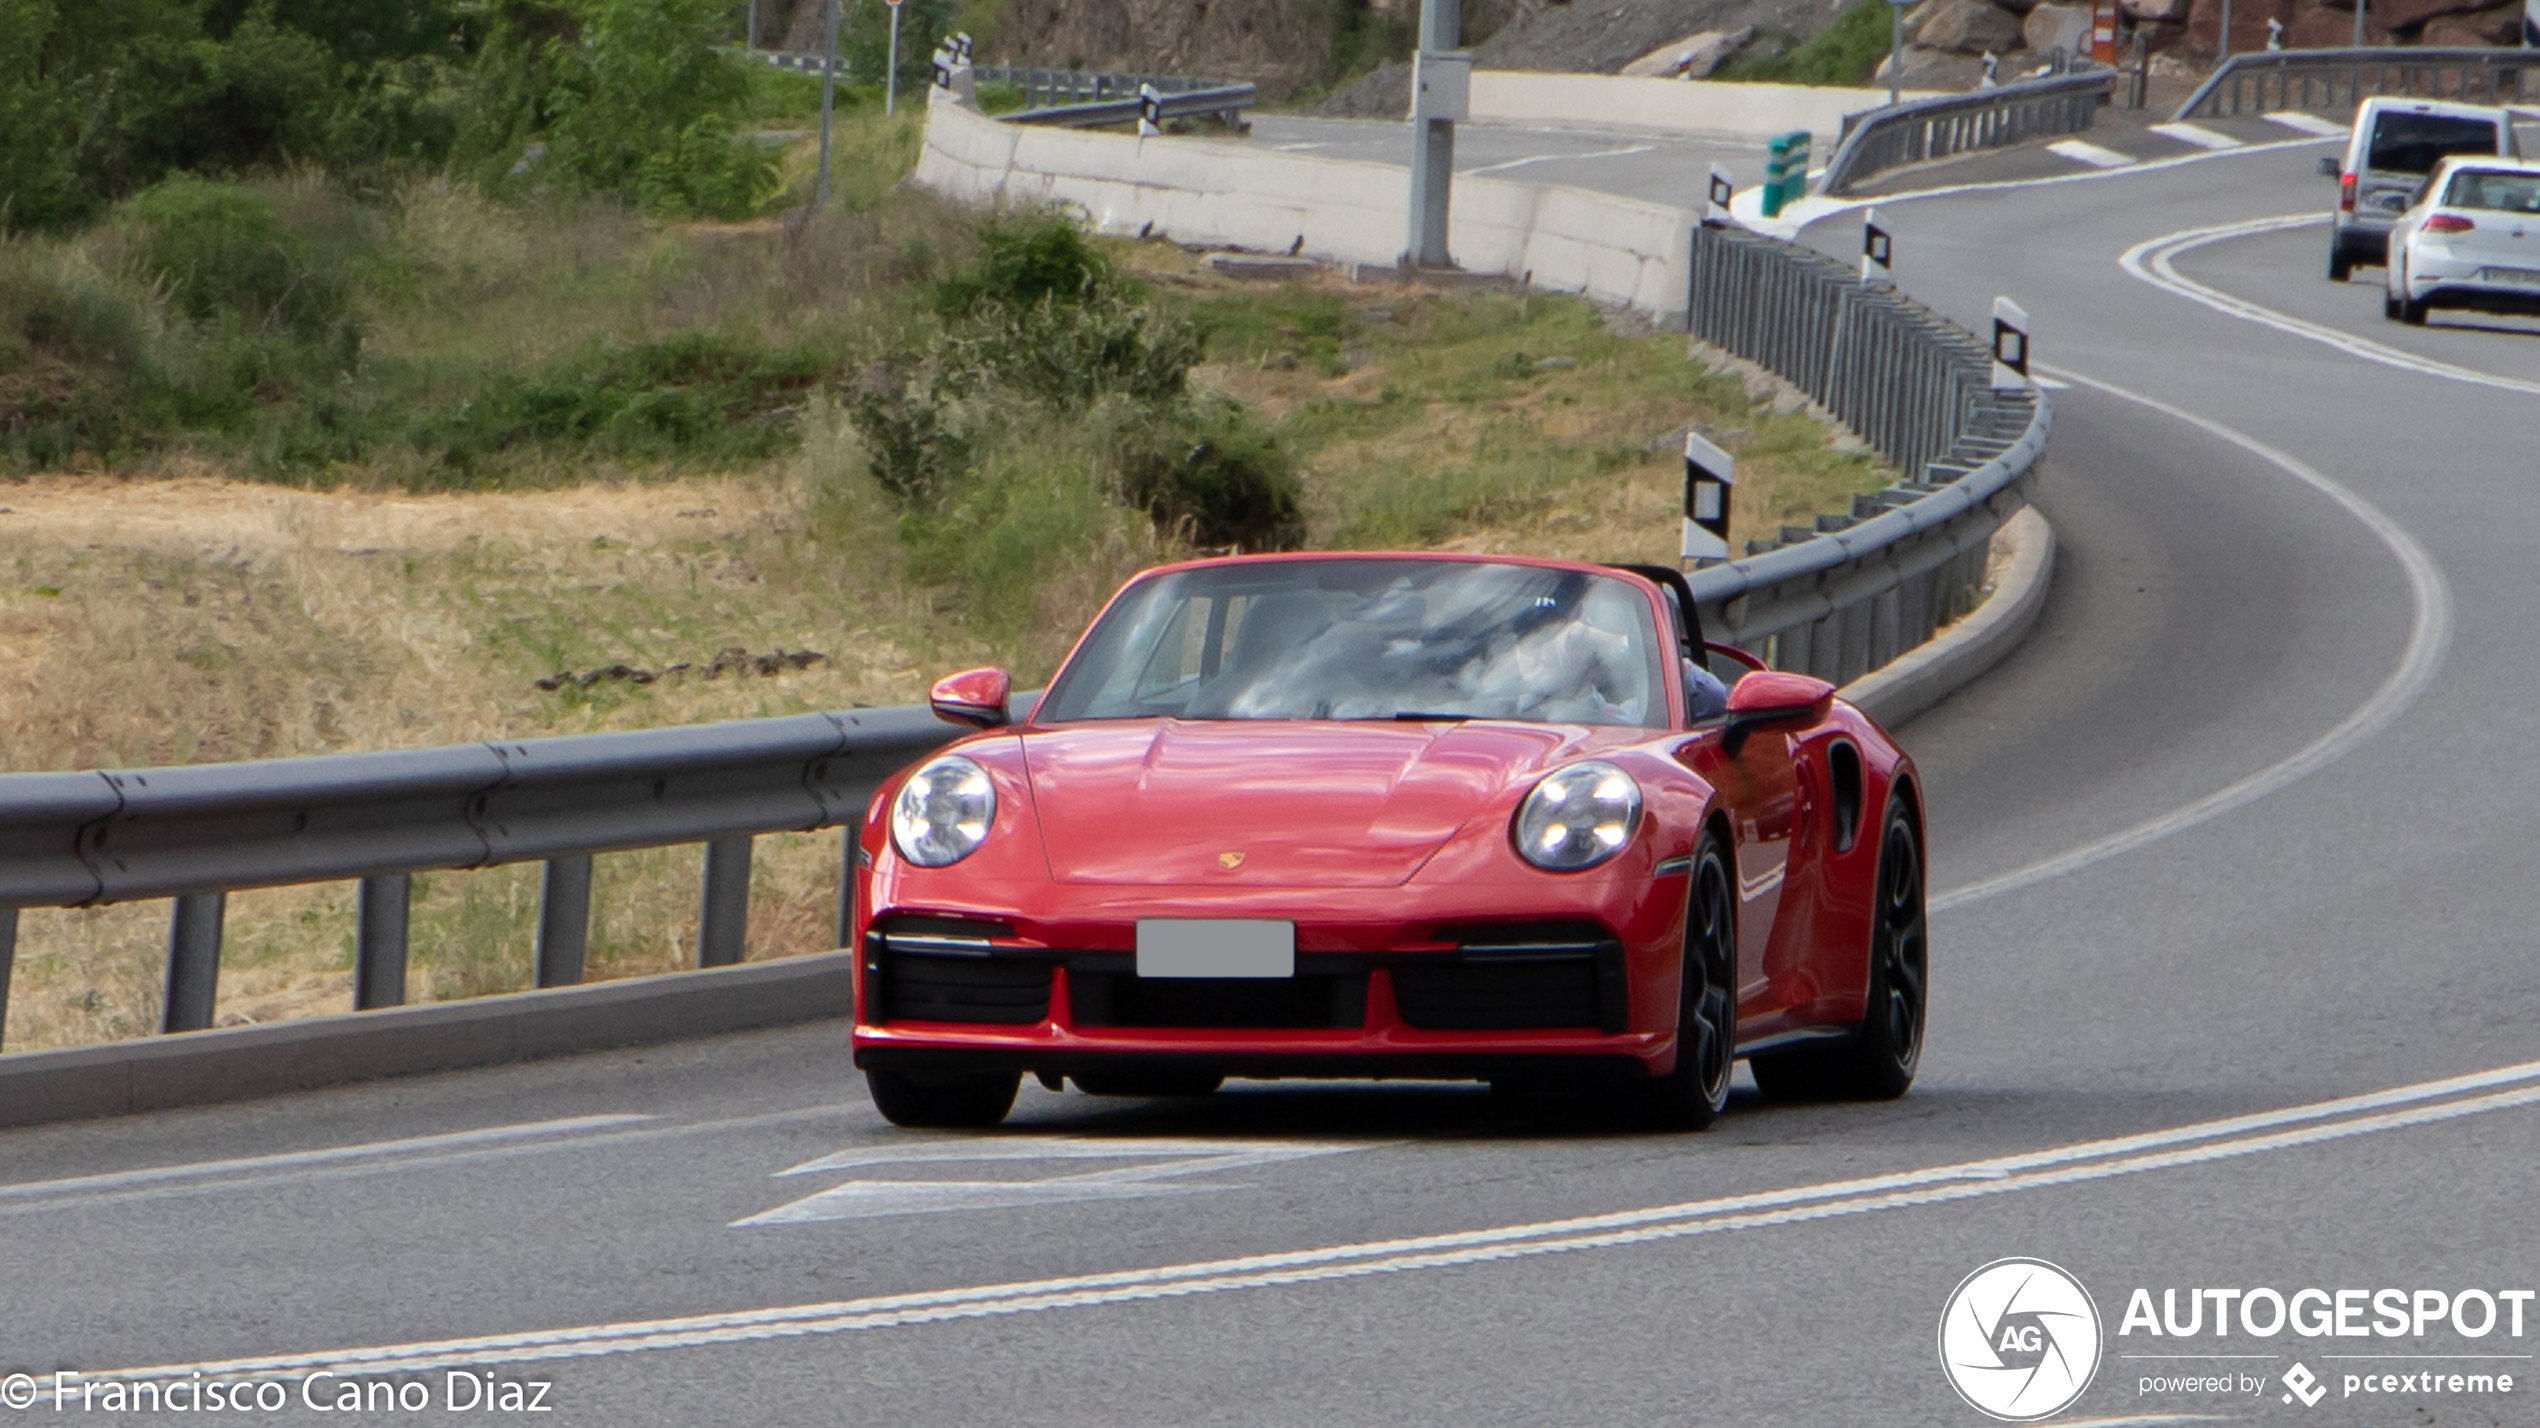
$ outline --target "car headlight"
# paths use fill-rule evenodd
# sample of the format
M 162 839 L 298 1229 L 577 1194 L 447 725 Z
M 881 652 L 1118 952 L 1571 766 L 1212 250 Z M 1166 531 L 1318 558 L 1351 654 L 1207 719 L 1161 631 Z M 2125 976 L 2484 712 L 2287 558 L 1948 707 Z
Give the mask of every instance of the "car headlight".
M 929 761 L 904 784 L 893 805 L 891 824 L 894 846 L 902 858 L 921 867 L 944 867 L 967 857 L 983 844 L 995 819 L 996 800 L 992 783 L 983 767 L 962 756 L 950 755 Z
M 1566 767 L 1540 780 L 1519 808 L 1513 830 L 1518 849 L 1527 862 L 1549 871 L 1575 871 L 1593 867 L 1609 859 L 1627 844 L 1639 820 L 1643 797 L 1635 781 L 1622 769 L 1606 762 L 1588 761 Z

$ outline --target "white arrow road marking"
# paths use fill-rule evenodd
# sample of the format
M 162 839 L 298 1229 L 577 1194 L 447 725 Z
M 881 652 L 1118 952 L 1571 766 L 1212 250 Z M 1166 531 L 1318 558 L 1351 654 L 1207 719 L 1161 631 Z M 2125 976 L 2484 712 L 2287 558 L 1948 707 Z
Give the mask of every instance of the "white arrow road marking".
M 2099 168 L 2115 168 L 2133 165 L 2136 161 L 2133 157 L 2117 151 L 2076 139 L 2065 139 L 2045 145 L 2047 151 L 2067 159 Z
M 779 1339 L 1415 1272 L 1943 1204 L 2263 1154 L 2540 1103 L 2540 1061 L 2306 1105 L 1965 1163 L 1592 1216 L 1141 1269 L 684 1317 L 91 1373 L 89 1379 L 161 1380 L 201 1375 L 395 1374 Z
M 1022 1180 L 943 1180 L 853 1179 L 826 1191 L 732 1222 L 734 1228 L 914 1214 L 993 1209 L 1206 1192 L 1249 1187 L 1238 1184 L 1177 1184 L 1186 1178 L 1368 1148 L 1371 1143 L 1155 1140 L 1055 1136 L 1034 1138 L 1005 1137 L 887 1144 L 841 1151 L 777 1173 L 778 1178 L 880 1167 L 931 1164 L 1108 1160 L 1148 1162 L 1118 1168 Z
M 2221 150 L 2242 147 L 2242 141 L 2229 135 L 2193 124 L 2182 122 L 2170 122 L 2149 125 L 2149 131 L 2195 147 L 2211 150 Z

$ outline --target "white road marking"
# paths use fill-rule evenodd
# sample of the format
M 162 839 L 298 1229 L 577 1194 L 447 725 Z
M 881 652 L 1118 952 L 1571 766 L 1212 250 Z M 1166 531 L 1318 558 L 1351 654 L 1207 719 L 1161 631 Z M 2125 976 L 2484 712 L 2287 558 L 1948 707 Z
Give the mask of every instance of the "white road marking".
M 1282 152 L 1298 152 L 1309 151 L 1328 147 L 1327 141 L 1306 141 L 1277 145 L 1278 150 Z
M 1543 162 L 1583 160 L 1633 155 L 1655 151 L 1656 145 L 1645 143 L 1604 150 L 1576 153 L 1535 155 L 1473 168 L 1461 171 L 1469 177 L 1509 170 Z
M 2175 258 L 2209 244 L 2321 223 L 2321 212 L 2305 212 L 2172 233 L 2134 245 L 2119 258 L 2122 268 L 2137 279 L 2227 315 L 2326 345 L 2356 357 L 2402 370 L 2507 391 L 2540 395 L 2540 382 L 2508 377 L 2426 357 L 2335 328 L 2295 317 L 2221 291 L 2179 274 L 2174 267 Z
M 410 1156 L 545 1137 L 566 1136 L 648 1122 L 656 1118 L 648 1115 L 623 1114 L 586 1116 L 251 1157 L 241 1157 L 40 1181 L 0 1184 L 0 1201 L 32 1197 L 55 1198 L 178 1181 L 386 1157 Z
M 2133 157 L 2117 151 L 2076 139 L 2064 139 L 2045 145 L 2047 151 L 2070 160 L 2103 169 L 2133 166 L 2138 161 Z
M 1966 1163 L 1592 1216 L 1139 1269 L 722 1313 L 90 1373 L 90 1378 L 130 1381 L 230 1375 L 294 1375 L 320 1370 L 379 1375 L 779 1339 L 1367 1277 L 1632 1245 L 1968 1200 L 2246 1157 L 2540 1103 L 2540 1061 L 2351 1097 Z
M 2285 759 L 2159 817 L 2059 854 L 1934 896 L 1928 906 L 1936 912 L 1967 905 L 2070 873 L 2186 830 L 2258 800 L 2332 764 L 2389 725 L 2430 686 L 2448 648 L 2453 618 L 2452 594 L 2441 570 L 2414 537 L 2361 496 L 2300 460 L 2229 427 L 2170 404 L 2063 368 L 2050 368 L 2059 377 L 2187 423 L 2278 467 L 2340 505 L 2384 543 L 2407 577 L 2413 608 L 2409 638 L 2398 663 L 2373 694 L 2330 730 Z
M 580 1151 L 669 1138 L 849 1116 L 855 1108 L 844 1104 L 803 1108 L 708 1121 L 658 1125 L 653 1116 L 593 1117 L 590 1121 L 624 1120 L 622 1128 L 597 1125 L 570 1135 L 532 1136 L 414 1150 L 394 1155 L 315 1160 L 262 1169 L 263 1162 L 300 1156 L 255 1158 L 245 1162 L 214 1162 L 225 1167 L 221 1172 L 119 1186 L 91 1184 L 82 1189 L 76 1181 L 22 1183 L 19 1198 L 0 1198 L 0 1217 L 92 1209 L 108 1205 L 269 1189 L 280 1185 L 352 1180 L 567 1151 Z
M 2283 111 L 2260 116 L 2269 122 L 2310 135 L 2343 138 L 2350 136 L 2351 127 L 2298 111 Z
M 2031 373 L 2031 381 L 2040 388 L 2051 391 L 2068 390 L 2072 383 Z
M 2186 122 L 2168 122 L 2149 125 L 2149 131 L 2192 146 L 2209 150 L 2223 150 L 2243 147 L 2242 141 L 2229 135 Z
M 1147 1161 L 1122 1168 L 1024 1180 L 940 1180 L 854 1179 L 825 1191 L 731 1223 L 736 1228 L 916 1214 L 1011 1208 L 1248 1188 L 1239 1184 L 1178 1184 L 1186 1178 L 1368 1148 L 1374 1143 L 1149 1140 L 1078 1137 L 1007 1137 L 886 1144 L 842 1151 L 777 1173 L 778 1178 L 865 1168 L 920 1164 L 1106 1160 Z

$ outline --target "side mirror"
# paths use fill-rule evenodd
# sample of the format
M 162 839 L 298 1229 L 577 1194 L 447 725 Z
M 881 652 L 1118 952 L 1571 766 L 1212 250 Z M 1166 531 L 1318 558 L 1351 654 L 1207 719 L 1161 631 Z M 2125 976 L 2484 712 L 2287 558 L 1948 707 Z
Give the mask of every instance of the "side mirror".
M 1836 687 L 1821 679 L 1793 672 L 1765 670 L 1740 679 L 1729 694 L 1727 721 L 1722 734 L 1722 750 L 1734 758 L 1750 733 L 1777 726 L 1813 724 L 1829 716 Z
M 2323 177 L 2336 178 L 2341 176 L 2340 160 L 2336 155 L 2322 156 L 2317 165 L 2317 172 Z
M 1008 704 L 1012 685 L 1007 670 L 987 666 L 952 674 L 933 684 L 928 701 L 933 714 L 947 722 L 982 729 L 1002 727 L 1012 722 Z

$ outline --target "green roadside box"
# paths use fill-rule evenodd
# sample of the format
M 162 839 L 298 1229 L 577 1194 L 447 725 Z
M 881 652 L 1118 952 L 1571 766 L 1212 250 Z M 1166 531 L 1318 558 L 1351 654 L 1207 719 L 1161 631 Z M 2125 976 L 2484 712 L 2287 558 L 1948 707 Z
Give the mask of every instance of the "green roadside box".
M 1764 180 L 1760 194 L 1762 213 L 1766 218 L 1776 217 L 1784 207 L 1805 194 L 1812 137 L 1808 131 L 1791 131 L 1769 138 Z

